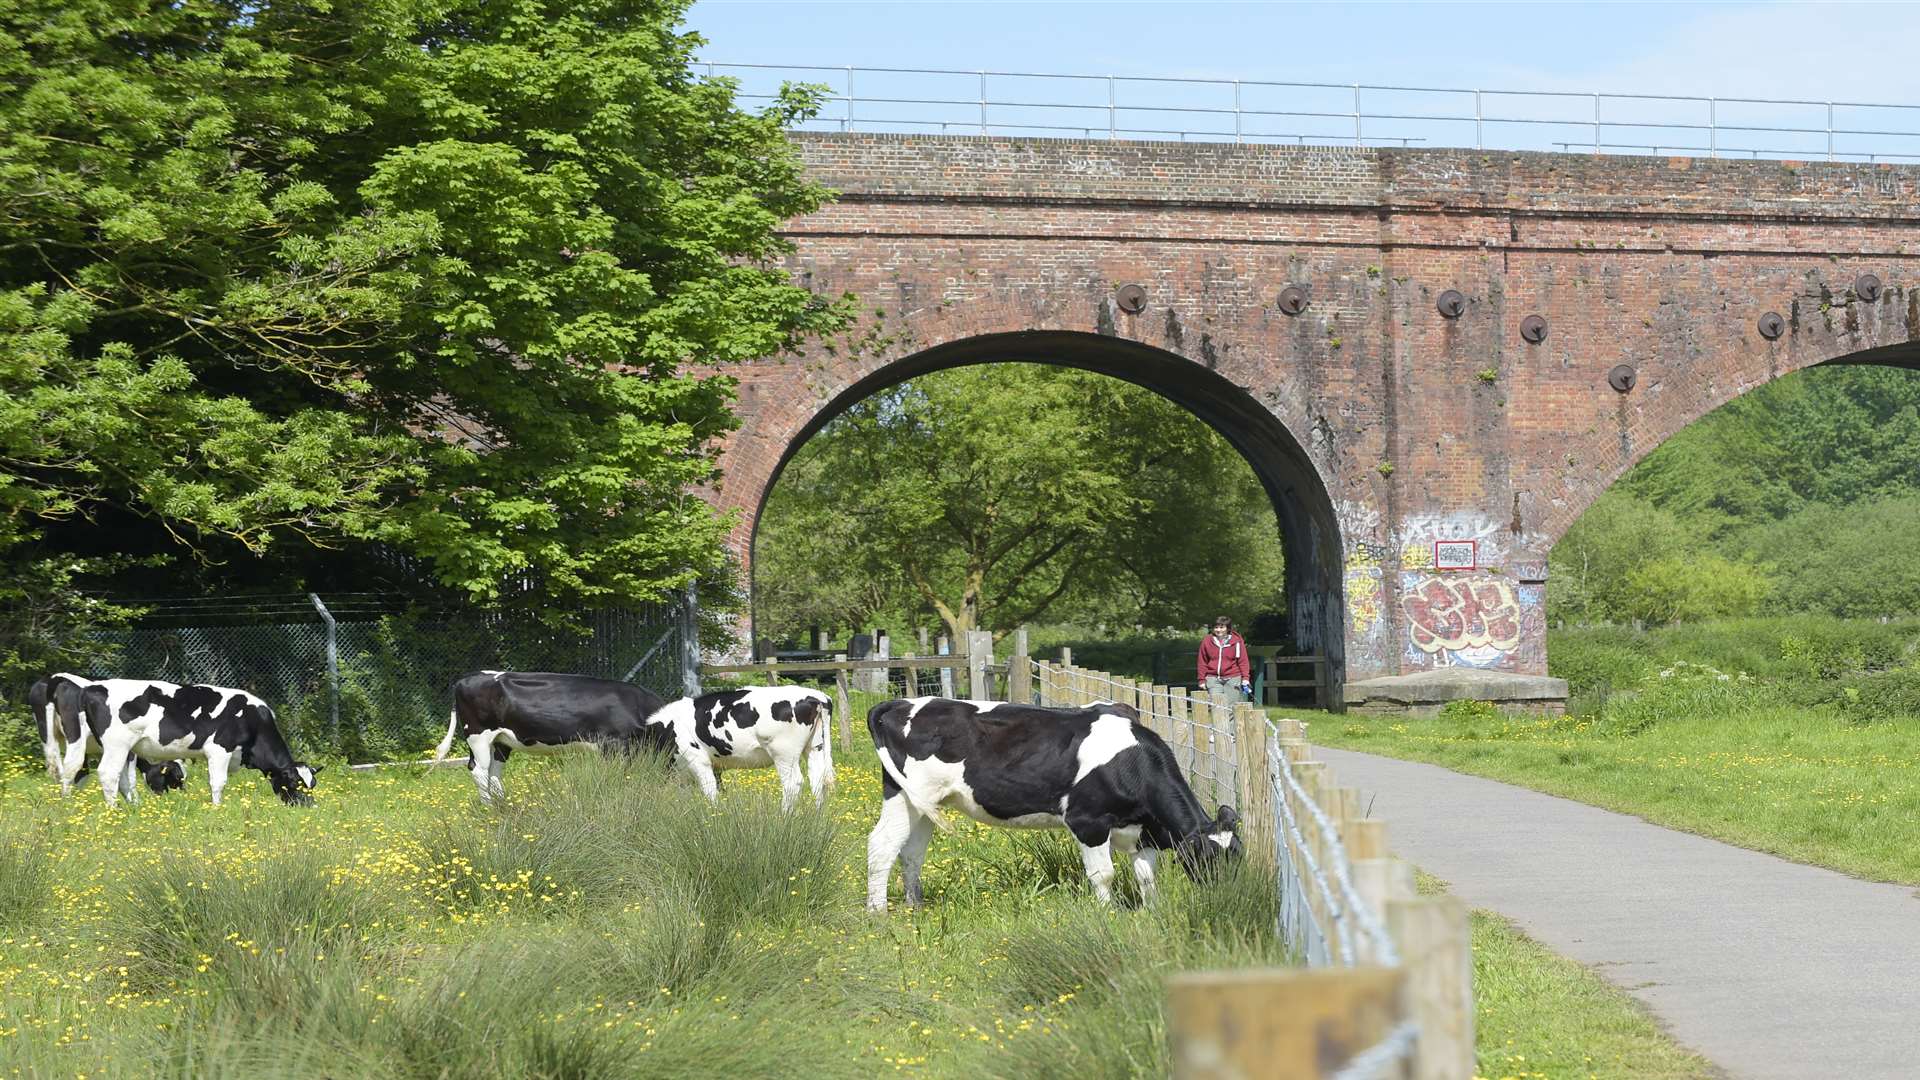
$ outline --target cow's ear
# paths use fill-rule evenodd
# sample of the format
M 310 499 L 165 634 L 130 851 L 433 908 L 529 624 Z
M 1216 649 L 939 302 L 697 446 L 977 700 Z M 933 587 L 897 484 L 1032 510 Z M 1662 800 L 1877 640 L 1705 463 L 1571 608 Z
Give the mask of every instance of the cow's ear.
M 1218 808 L 1217 823 L 1223 829 L 1233 829 L 1240 821 L 1240 815 L 1230 806 L 1223 804 Z

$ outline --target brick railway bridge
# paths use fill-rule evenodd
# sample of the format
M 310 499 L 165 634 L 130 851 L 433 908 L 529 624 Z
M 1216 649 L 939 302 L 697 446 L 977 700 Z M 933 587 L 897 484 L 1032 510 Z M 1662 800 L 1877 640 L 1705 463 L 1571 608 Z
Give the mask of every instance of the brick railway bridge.
M 790 224 L 792 274 L 823 294 L 857 293 L 867 321 L 843 343 L 740 367 L 742 425 L 725 446 L 716 503 L 744 511 L 732 542 L 746 563 L 763 500 L 793 450 L 846 406 L 893 382 L 960 364 L 1013 360 L 1069 364 L 1133 381 L 1180 403 L 1218 430 L 1248 458 L 1273 498 L 1285 537 L 1289 618 L 1299 645 L 1325 654 L 1350 704 L 1437 670 L 1479 669 L 1497 688 L 1546 671 L 1547 551 L 1601 491 L 1666 438 L 1719 405 L 1776 377 L 1824 362 L 1920 366 L 1920 167 L 1447 150 L 1334 148 L 871 134 L 796 134 L 811 175 L 840 193 L 836 203 Z

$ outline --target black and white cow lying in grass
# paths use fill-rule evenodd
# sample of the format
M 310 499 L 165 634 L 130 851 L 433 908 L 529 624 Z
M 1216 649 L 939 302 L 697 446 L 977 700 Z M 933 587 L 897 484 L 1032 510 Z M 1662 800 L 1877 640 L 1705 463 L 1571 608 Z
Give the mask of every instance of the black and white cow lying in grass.
M 806 757 L 806 780 L 817 805 L 824 805 L 834 783 L 831 749 L 831 701 L 823 692 L 803 687 L 753 687 L 705 694 L 672 702 L 651 717 L 650 723 L 672 730 L 676 760 L 689 771 L 710 802 L 717 799 L 719 771 L 773 766 L 782 786 L 783 810 L 791 810 L 802 790 L 802 756 Z
M 1241 854 L 1235 810 L 1223 805 L 1210 817 L 1191 789 L 1164 740 L 1138 722 L 1134 709 L 1113 705 L 1058 709 L 1002 703 L 915 698 L 882 702 L 869 712 L 868 723 L 883 771 L 881 815 L 869 838 L 868 908 L 884 911 L 893 864 L 900 861 L 907 904 L 921 902 L 920 875 L 934 828 L 945 827 L 942 804 L 985 823 L 1028 828 L 1067 828 L 1079 843 L 1086 872 L 1098 899 L 1110 904 L 1114 847 L 1129 853 L 1143 898 L 1152 900 L 1158 852 L 1172 850 L 1196 880 L 1215 859 Z
M 62 795 L 70 794 L 75 782 L 84 774 L 87 750 L 99 748 L 98 733 L 90 727 L 88 717 L 81 708 L 82 688 L 94 680 L 71 674 L 59 673 L 35 681 L 29 689 L 27 701 L 36 721 L 49 774 L 60 783 Z M 151 790 L 162 794 L 184 787 L 184 767 L 177 761 L 153 762 L 137 756 L 132 763 Z M 136 786 L 129 794 L 137 797 Z
M 516 750 L 539 753 L 572 750 L 671 751 L 670 733 L 646 721 L 666 704 L 659 696 L 642 687 L 616 681 L 562 673 L 483 671 L 463 676 L 452 685 L 453 702 L 446 734 L 434 753 L 435 764 L 444 761 L 457 735 L 463 735 L 469 750 L 469 769 L 483 801 L 502 797 L 501 770 L 508 757 Z
M 800 790 L 800 757 L 811 749 L 808 770 L 816 800 L 823 803 L 833 778 L 828 731 L 831 707 L 825 695 L 807 688 L 757 688 L 719 692 L 667 703 L 643 688 L 620 682 L 567 674 L 485 671 L 456 681 L 447 733 L 435 752 L 435 763 L 444 760 L 458 734 L 465 732 L 471 774 L 484 801 L 501 796 L 500 767 L 513 751 L 547 752 L 573 749 L 669 752 L 710 800 L 717 799 L 717 770 L 773 766 L 781 778 L 785 806 L 790 809 Z
M 206 685 L 182 685 L 150 680 L 112 679 L 95 681 L 81 688 L 81 706 L 103 749 L 98 772 L 107 804 L 116 803 L 116 792 L 134 798 L 133 755 L 155 760 L 206 759 L 213 804 L 219 806 L 233 760 L 265 774 L 274 790 L 287 805 L 307 804 L 319 767 L 295 760 L 277 725 L 273 709 L 258 697 L 240 690 Z

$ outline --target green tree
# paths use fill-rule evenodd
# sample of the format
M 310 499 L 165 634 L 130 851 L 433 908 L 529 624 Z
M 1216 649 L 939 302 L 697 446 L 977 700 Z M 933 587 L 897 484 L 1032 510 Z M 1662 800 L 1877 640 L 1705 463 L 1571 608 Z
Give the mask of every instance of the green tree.
M 1727 546 L 1778 567 L 1775 603 L 1783 610 L 1819 612 L 1845 617 L 1898 616 L 1920 614 L 1920 560 L 1915 557 L 1914 538 L 1920 535 L 1920 493 L 1837 506 L 1817 502 L 1777 522 L 1759 524 L 1732 538 Z
M 1081 371 L 1027 363 L 998 363 L 951 370 L 897 385 L 856 403 L 797 452 L 767 502 L 756 543 L 760 627 L 779 635 L 811 624 L 847 625 L 937 618 L 953 634 L 981 627 L 998 633 L 1044 618 L 1072 618 L 1129 625 L 1197 624 L 1220 609 L 1255 612 L 1278 604 L 1282 585 L 1280 545 L 1271 505 L 1246 463 L 1224 440 L 1176 405 L 1131 384 Z
M 113 510 L 118 550 L 192 550 L 205 560 L 246 560 L 278 546 L 343 547 L 377 543 L 417 557 L 442 584 L 493 601 L 507 578 L 536 576 L 546 603 L 651 596 L 721 566 L 724 523 L 686 490 L 713 477 L 713 440 L 731 426 L 729 382 L 684 369 L 771 354 L 840 323 L 845 312 L 792 285 L 777 266 L 779 222 L 821 203 L 781 131 L 813 103 L 796 90 L 759 115 L 736 109 L 730 83 L 689 73 L 698 38 L 676 30 L 687 0 L 347 0 L 332 4 L 6 0 L 0 4 L 0 551 L 4 573 L 46 580 L 49 525 Z

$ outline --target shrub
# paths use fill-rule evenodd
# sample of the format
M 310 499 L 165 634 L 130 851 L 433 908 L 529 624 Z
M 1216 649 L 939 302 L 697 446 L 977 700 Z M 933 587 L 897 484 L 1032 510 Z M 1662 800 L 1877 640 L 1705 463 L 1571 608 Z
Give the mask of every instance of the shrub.
M 1726 713 L 1757 708 L 1769 703 L 1772 693 L 1762 684 L 1746 673 L 1726 673 L 1707 666 L 1680 661 L 1658 672 L 1635 693 L 1612 696 L 1601 716 L 1599 731 L 1626 736 L 1639 733 L 1664 720 Z
M 1634 686 L 1655 672 L 1658 665 L 1643 652 L 1645 639 L 1628 628 L 1600 628 L 1590 631 L 1550 632 L 1548 647 L 1549 672 L 1568 681 L 1570 695 L 1578 696 Z
M 1838 704 L 1849 719 L 1863 723 L 1903 720 L 1920 720 L 1920 669 L 1911 667 L 1861 676 L 1847 680 L 1837 696 Z

